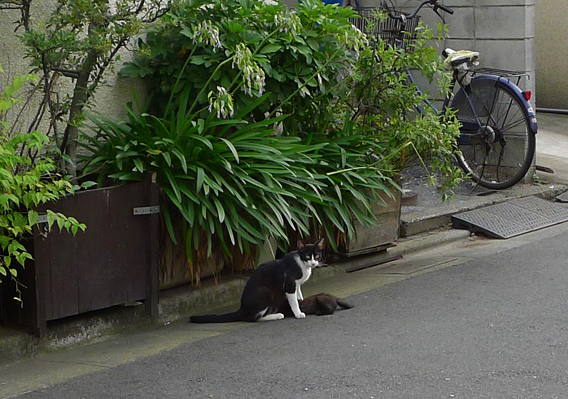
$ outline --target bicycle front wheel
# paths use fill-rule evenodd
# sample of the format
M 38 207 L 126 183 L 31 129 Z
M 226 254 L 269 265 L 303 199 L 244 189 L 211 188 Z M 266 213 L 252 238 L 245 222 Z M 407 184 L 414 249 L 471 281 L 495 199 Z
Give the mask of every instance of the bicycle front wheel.
M 503 82 L 493 77 L 480 76 L 472 81 L 468 89 L 460 89 L 452 101 L 451 107 L 457 111 L 457 117 L 461 124 L 457 158 L 459 165 L 475 182 L 484 187 L 492 189 L 504 189 L 515 185 L 525 176 L 533 161 L 535 150 L 535 133 L 531 128 L 528 110 L 517 92 Z

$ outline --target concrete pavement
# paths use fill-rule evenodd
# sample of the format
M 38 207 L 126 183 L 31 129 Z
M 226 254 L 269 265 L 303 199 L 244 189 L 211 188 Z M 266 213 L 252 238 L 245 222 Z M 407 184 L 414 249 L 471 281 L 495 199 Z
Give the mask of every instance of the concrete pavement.
M 0 349 L 5 356 L 0 362 L 0 397 L 7 397 L 118 365 L 175 348 L 184 343 L 189 343 L 251 325 L 238 323 L 232 325 L 191 327 L 186 323 L 189 305 L 185 299 L 193 295 L 192 306 L 209 302 L 212 309 L 222 303 L 235 303 L 239 298 L 244 280 L 236 278 L 228 283 L 233 288 L 213 287 L 207 300 L 204 293 L 190 293 L 178 291 L 179 296 L 172 293 L 162 299 L 163 316 L 158 327 L 147 322 L 136 326 L 127 334 L 110 334 L 102 325 L 99 330 L 93 325 L 67 337 L 59 330 L 49 339 L 39 344 L 27 335 L 0 330 L 0 348 L 17 348 L 17 352 L 9 353 Z M 434 227 L 443 226 L 445 218 L 458 211 L 506 200 L 517 196 L 538 194 L 550 197 L 565 190 L 564 186 L 568 181 L 568 153 L 558 149 L 568 145 L 564 122 L 568 122 L 568 117 L 546 114 L 538 115 L 540 128 L 537 138 L 537 164 L 552 169 L 555 174 L 538 172 L 539 184 L 521 186 L 488 196 L 456 198 L 451 204 L 432 204 L 420 210 L 403 209 L 402 221 L 410 227 L 408 237 L 401 239 L 399 245 L 384 253 L 367 256 L 360 266 L 370 266 L 382 263 L 386 260 L 403 256 L 402 260 L 383 264 L 381 268 L 369 268 L 353 273 L 346 273 L 339 267 L 321 270 L 308 284 L 304 293 L 309 294 L 324 291 L 343 297 L 358 294 L 368 290 L 401 281 L 421 274 L 455 265 L 463 261 L 464 257 L 440 257 L 434 255 L 453 248 L 467 248 L 474 252 L 482 247 L 484 252 L 490 247 L 481 239 L 470 238 L 468 232 L 448 229 L 424 232 Z M 563 225 L 501 242 L 502 249 L 564 228 Z M 75 346 L 83 341 L 90 341 L 91 345 Z M 22 359 L 16 363 L 9 362 L 9 357 Z M 30 359 L 25 357 L 31 354 L 38 354 Z M 123 329 L 128 326 L 118 326 Z

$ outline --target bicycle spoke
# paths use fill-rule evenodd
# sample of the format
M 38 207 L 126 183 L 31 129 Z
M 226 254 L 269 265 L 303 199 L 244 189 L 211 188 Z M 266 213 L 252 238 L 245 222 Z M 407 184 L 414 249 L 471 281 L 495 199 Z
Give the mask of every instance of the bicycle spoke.
M 509 187 L 522 179 L 530 166 L 534 152 L 534 136 L 528 127 L 528 121 L 523 106 L 518 97 L 504 83 L 488 78 L 481 78 L 473 81 L 469 94 L 458 93 L 452 103 L 452 107 L 458 110 L 458 119 L 465 121 L 464 126 L 468 125 L 468 130 L 462 132 L 462 136 L 458 141 L 458 146 L 462 153 L 458 160 L 463 169 L 470 174 L 473 180 L 486 187 L 499 189 Z M 475 126 L 479 129 L 474 133 Z M 470 122 L 477 119 L 477 123 Z
M 525 117 L 522 118 L 512 122 L 512 123 L 502 127 L 501 129 L 503 132 L 507 132 L 514 128 L 522 125 L 527 123 L 527 121 Z

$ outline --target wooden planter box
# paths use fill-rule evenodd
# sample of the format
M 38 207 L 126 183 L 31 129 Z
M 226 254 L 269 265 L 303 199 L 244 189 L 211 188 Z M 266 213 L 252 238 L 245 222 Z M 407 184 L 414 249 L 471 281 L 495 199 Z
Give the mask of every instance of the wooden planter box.
M 376 202 L 372 207 L 379 223 L 379 227 L 363 227 L 358 223 L 356 224 L 357 234 L 357 239 L 343 244 L 338 249 L 339 255 L 350 257 L 380 251 L 396 245 L 399 235 L 399 229 L 401 209 L 401 195 L 400 191 L 392 188 L 393 199 L 381 191 L 379 196 L 386 202 L 386 206 Z
M 3 283 L 1 315 L 3 320 L 30 327 L 35 334 L 41 336 L 46 332 L 47 321 L 62 318 L 129 302 L 144 300 L 148 314 L 157 314 L 158 288 L 158 246 L 159 212 L 159 197 L 158 184 L 149 176 L 145 182 L 81 192 L 42 207 L 38 211 L 48 209 L 74 217 L 88 227 L 85 232 L 79 231 L 75 237 L 65 232 L 60 233 L 56 226 L 45 238 L 41 236 L 42 223 L 34 235 L 32 252 L 35 262 L 29 262 L 20 277 L 21 281 L 27 288 L 22 288 L 23 308 L 13 298 L 13 292 Z
M 169 212 L 172 222 L 173 229 L 176 233 L 177 241 L 177 245 L 173 242 L 168 231 L 164 228 L 161 232 L 159 250 L 160 259 L 159 286 L 160 290 L 164 290 L 188 284 L 196 284 L 195 277 L 191 275 L 186 249 L 186 245 L 182 234 L 183 228 L 183 217 L 175 207 L 169 206 Z M 202 270 L 199 276 L 200 280 L 219 275 L 224 266 L 223 260 L 213 256 L 208 259 L 208 264 Z M 168 204 L 164 204 L 161 206 L 168 206 Z

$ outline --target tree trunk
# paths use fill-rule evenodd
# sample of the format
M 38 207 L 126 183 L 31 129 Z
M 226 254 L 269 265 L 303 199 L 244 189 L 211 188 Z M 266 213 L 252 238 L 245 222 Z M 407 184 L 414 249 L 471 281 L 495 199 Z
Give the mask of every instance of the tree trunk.
M 87 57 L 81 66 L 75 85 L 67 124 L 62 145 L 61 151 L 68 155 L 69 159 L 65 164 L 66 173 L 72 176 L 75 182 L 77 175 L 77 148 L 78 144 L 79 128 L 82 118 L 82 112 L 89 96 L 89 81 L 92 73 L 95 67 L 98 54 L 96 50 L 92 49 L 88 53 Z M 88 34 L 91 35 L 96 26 L 92 21 L 89 25 Z
M 65 131 L 62 151 L 69 157 L 69 161 L 67 161 L 65 167 L 66 173 L 70 175 L 75 179 L 77 175 L 77 148 L 79 131 L 77 118 L 81 118 L 81 114 L 85 105 L 87 97 L 87 87 L 90 71 L 80 74 L 76 82 L 67 125 Z

